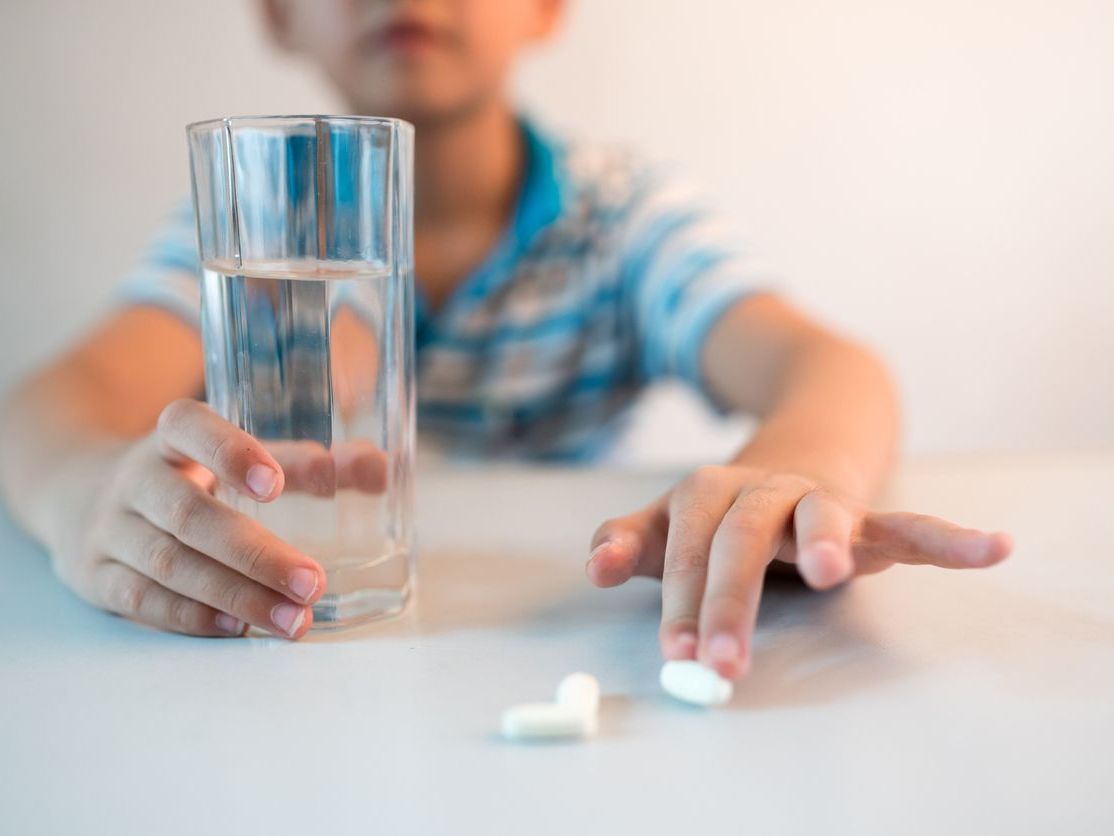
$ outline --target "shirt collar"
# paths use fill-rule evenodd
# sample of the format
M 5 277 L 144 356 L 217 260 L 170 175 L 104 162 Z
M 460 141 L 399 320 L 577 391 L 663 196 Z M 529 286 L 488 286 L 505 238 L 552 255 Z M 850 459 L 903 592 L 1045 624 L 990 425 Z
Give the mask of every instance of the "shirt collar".
M 537 234 L 554 222 L 561 214 L 563 206 L 562 180 L 558 150 L 554 142 L 543 134 L 528 118 L 520 117 L 519 124 L 525 146 L 525 174 L 519 195 L 513 222 L 514 235 L 521 247 L 525 248 Z
M 498 242 L 479 267 L 466 277 L 446 301 L 436 316 L 432 317 L 423 294 L 416 288 L 415 295 L 419 346 L 428 341 L 431 317 L 439 319 L 462 302 L 475 300 L 488 295 L 511 279 L 516 264 L 536 237 L 558 219 L 564 210 L 566 199 L 561 147 L 537 127 L 532 120 L 520 116 L 517 121 L 524 144 L 524 172 L 512 218 Z

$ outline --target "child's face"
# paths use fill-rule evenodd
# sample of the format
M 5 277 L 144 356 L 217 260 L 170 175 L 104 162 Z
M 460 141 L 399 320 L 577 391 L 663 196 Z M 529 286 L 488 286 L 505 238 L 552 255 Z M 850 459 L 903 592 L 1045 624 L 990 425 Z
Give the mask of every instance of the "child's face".
M 264 0 L 264 12 L 277 43 L 315 60 L 355 110 L 366 114 L 399 116 L 420 125 L 451 119 L 503 93 L 503 84 L 517 51 L 526 43 L 544 38 L 552 31 L 561 10 L 562 0 Z

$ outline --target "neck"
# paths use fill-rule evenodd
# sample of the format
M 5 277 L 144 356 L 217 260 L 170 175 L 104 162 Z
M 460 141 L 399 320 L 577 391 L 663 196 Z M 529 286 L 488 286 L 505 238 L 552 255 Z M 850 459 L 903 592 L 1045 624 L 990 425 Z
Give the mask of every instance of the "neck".
M 417 126 L 415 134 L 415 223 L 419 225 L 451 222 L 470 216 L 498 217 L 501 223 L 510 214 L 519 185 L 523 151 L 519 130 L 512 112 L 503 101 L 495 101 L 445 121 Z

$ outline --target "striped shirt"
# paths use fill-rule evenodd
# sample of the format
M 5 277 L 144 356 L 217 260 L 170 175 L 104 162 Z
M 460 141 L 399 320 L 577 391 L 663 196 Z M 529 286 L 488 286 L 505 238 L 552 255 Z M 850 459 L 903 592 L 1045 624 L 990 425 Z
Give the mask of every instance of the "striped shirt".
M 668 173 L 625 152 L 559 141 L 523 120 L 526 168 L 513 219 L 488 258 L 456 288 L 439 310 L 432 311 L 416 288 L 416 355 L 419 428 L 425 441 L 458 456 L 575 460 L 600 454 L 620 429 L 638 392 L 649 383 L 668 377 L 681 378 L 711 398 L 701 374 L 700 353 L 713 323 L 733 303 L 768 284 L 768 277 L 754 270 L 729 229 L 687 188 Z M 121 290 L 125 303 L 159 305 L 195 325 L 199 322 L 199 265 L 192 206 L 185 202 L 174 214 Z

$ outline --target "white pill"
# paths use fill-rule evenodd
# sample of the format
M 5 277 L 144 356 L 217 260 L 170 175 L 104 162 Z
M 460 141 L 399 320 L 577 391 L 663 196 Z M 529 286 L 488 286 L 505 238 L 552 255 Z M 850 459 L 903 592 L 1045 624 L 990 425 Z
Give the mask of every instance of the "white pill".
M 600 691 L 598 681 L 592 675 L 582 672 L 577 672 L 568 675 L 560 682 L 556 694 L 556 700 L 558 704 L 568 706 L 583 712 L 595 715 L 599 711 Z
M 681 701 L 703 706 L 722 705 L 731 699 L 733 692 L 733 683 L 729 680 L 725 679 L 712 669 L 692 660 L 676 660 L 666 662 L 661 669 L 660 678 L 661 686 L 668 694 Z
M 531 739 L 546 739 L 584 737 L 590 736 L 595 730 L 595 713 L 588 713 L 571 706 L 557 703 L 525 703 L 508 708 L 502 715 L 502 732 L 505 737 L 518 740 Z

